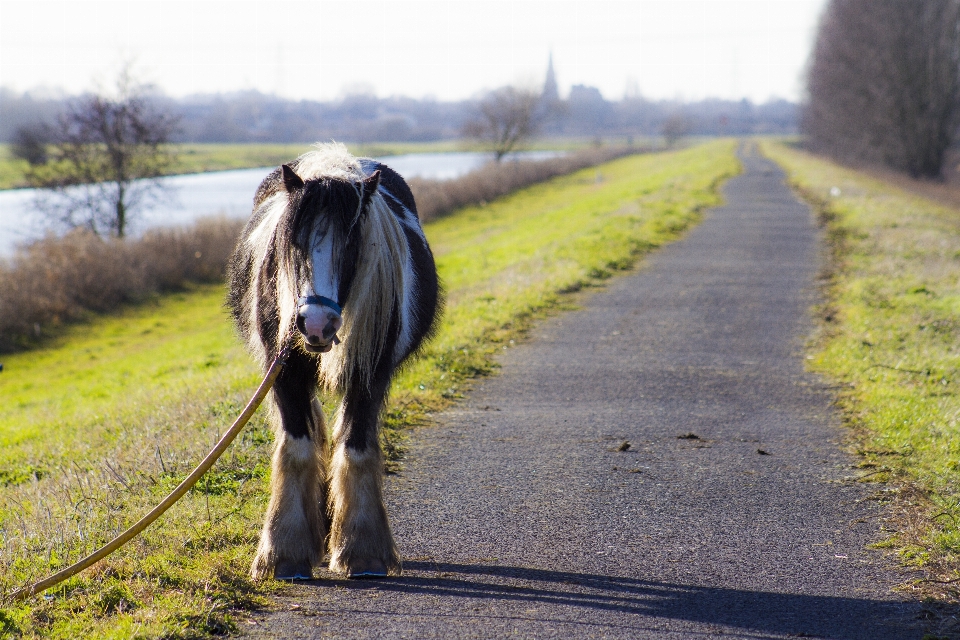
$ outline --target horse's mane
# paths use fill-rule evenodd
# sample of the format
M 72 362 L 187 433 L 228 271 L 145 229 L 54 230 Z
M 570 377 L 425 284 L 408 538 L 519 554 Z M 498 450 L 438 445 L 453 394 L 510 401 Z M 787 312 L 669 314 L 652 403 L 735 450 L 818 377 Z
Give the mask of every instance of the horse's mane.
M 404 266 L 407 260 L 408 250 L 405 233 L 383 196 L 376 192 L 369 196 L 365 211 L 360 221 L 360 249 L 356 271 L 348 298 L 343 304 L 342 325 L 339 334 L 342 343 L 322 356 L 319 363 L 320 383 L 328 389 L 342 389 L 350 379 L 359 379 L 366 387 L 372 379 L 373 369 L 385 348 L 391 323 L 397 321 L 396 313 L 402 304 L 404 285 Z M 296 172 L 305 180 L 327 177 L 342 179 L 357 185 L 357 194 L 361 203 L 367 195 L 361 192 L 364 173 L 361 163 L 340 144 L 319 145 L 296 161 Z

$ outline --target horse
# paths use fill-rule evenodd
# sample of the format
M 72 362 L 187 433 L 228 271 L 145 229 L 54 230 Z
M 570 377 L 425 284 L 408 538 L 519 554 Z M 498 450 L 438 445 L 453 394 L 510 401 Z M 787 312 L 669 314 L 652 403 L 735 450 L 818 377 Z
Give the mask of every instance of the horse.
M 252 214 L 241 235 L 228 267 L 228 304 L 239 332 L 264 369 L 286 345 L 290 355 L 272 390 L 270 420 L 274 433 L 269 502 L 251 572 L 253 579 L 310 579 L 329 553 L 329 570 L 353 578 L 400 574 L 401 559 L 390 529 L 383 497 L 384 458 L 379 439 L 379 421 L 393 375 L 434 332 L 442 299 L 434 258 L 421 227 L 414 198 L 403 178 L 387 166 L 372 159 L 352 157 L 342 144 L 323 145 L 272 171 L 256 189 Z M 341 394 L 329 439 L 318 392 Z

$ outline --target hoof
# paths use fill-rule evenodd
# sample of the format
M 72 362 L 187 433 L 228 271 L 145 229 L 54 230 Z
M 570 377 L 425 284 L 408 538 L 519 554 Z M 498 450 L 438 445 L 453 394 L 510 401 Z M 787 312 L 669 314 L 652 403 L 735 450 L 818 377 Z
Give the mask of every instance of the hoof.
M 291 581 L 300 580 L 313 580 L 313 573 L 311 565 L 307 562 L 279 562 L 275 568 L 273 577 L 277 580 Z

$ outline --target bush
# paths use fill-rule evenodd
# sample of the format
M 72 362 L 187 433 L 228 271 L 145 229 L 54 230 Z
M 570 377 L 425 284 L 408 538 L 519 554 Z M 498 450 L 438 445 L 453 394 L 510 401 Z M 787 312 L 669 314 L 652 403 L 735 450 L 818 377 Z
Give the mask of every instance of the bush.
M 223 279 L 227 260 L 245 221 L 222 218 L 201 219 L 191 227 L 156 229 L 135 240 L 106 239 L 86 230 L 78 229 L 59 237 L 53 235 L 19 248 L 13 259 L 0 267 L 0 351 L 8 351 L 31 346 L 57 326 L 80 319 L 91 312 L 107 312 L 124 303 L 138 301 L 156 293 L 178 289 L 191 282 L 215 282 Z

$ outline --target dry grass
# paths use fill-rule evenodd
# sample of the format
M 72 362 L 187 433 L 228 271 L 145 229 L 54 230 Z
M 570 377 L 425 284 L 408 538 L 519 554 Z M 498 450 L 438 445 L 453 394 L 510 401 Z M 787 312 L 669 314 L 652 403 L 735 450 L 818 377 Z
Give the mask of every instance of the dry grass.
M 865 172 L 882 181 L 949 207 L 960 208 L 960 154 L 955 153 L 948 153 L 948 161 L 944 169 L 944 174 L 941 180 L 921 179 L 912 178 L 908 175 L 883 168 L 872 167 L 861 169 Z
M 189 283 L 217 282 L 223 280 L 226 264 L 245 221 L 222 218 L 201 219 L 190 227 L 155 229 L 136 239 L 105 239 L 80 228 L 63 236 L 51 236 L 19 248 L 13 259 L 5 264 L 0 261 L 0 353 L 34 347 L 65 323 L 81 320 L 90 314 L 108 312 L 125 303 L 141 301 L 159 293 L 181 289 Z M 485 203 L 523 187 L 638 151 L 634 148 L 619 147 L 586 150 L 566 157 L 534 162 L 510 162 L 488 165 L 459 179 L 447 181 L 410 180 L 422 220 L 427 221 L 468 205 Z
M 879 181 L 896 187 L 948 207 L 960 208 L 960 150 L 952 149 L 947 151 L 941 179 L 914 178 L 905 173 L 896 171 L 886 167 L 862 163 L 849 163 L 842 165 L 848 168 L 870 176 Z M 798 150 L 813 153 L 798 139 L 793 139 L 787 145 Z
M 226 263 L 244 222 L 220 218 L 201 219 L 191 227 L 155 229 L 136 240 L 104 239 L 88 231 L 78 229 L 61 237 L 50 236 L 20 248 L 11 262 L 0 265 L 0 350 L 9 351 L 31 346 L 66 322 L 76 321 L 93 312 L 109 312 L 124 303 L 140 301 L 156 293 L 182 288 L 188 283 L 216 282 L 223 279 Z

